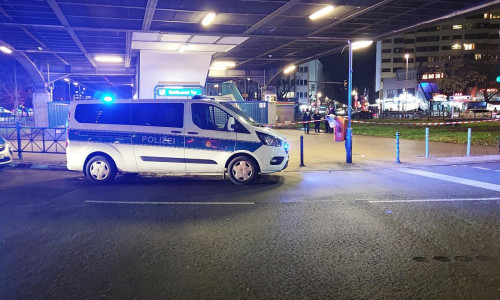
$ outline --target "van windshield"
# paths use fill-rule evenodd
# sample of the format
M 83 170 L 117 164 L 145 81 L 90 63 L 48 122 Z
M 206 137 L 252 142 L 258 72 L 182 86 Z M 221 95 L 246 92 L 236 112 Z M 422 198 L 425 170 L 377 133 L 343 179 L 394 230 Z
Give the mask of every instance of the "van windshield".
M 262 125 L 260 124 L 254 120 L 243 111 L 236 107 L 231 104 L 224 102 L 219 102 L 220 104 L 235 114 L 240 120 L 241 121 L 249 125 L 259 127 Z

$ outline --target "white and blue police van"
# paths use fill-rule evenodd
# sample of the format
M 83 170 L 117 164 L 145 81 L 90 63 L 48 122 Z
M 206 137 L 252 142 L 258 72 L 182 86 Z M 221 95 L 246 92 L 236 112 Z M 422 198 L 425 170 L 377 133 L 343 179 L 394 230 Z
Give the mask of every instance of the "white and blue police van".
M 277 172 L 286 168 L 289 160 L 288 145 L 284 136 L 271 129 L 258 124 L 238 108 L 227 102 L 204 98 L 192 99 L 118 100 L 107 102 L 96 100 L 75 101 L 71 103 L 68 118 L 67 141 L 67 166 L 69 170 L 82 171 L 92 183 L 107 183 L 113 180 L 118 172 L 169 174 L 223 174 L 225 179 L 226 173 L 232 182 L 239 185 L 248 184 L 259 174 Z

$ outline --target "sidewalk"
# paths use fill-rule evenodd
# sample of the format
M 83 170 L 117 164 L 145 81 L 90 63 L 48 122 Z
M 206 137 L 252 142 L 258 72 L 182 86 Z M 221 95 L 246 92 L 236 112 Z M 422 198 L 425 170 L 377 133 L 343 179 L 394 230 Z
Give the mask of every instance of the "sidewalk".
M 430 142 L 429 147 L 430 158 L 425 160 L 425 141 L 400 140 L 400 164 L 395 163 L 396 157 L 395 139 L 379 137 L 357 135 L 353 136 L 353 147 L 352 164 L 346 164 L 345 142 L 333 142 L 333 134 L 319 133 L 304 134 L 300 129 L 282 129 L 278 131 L 286 136 L 290 145 L 290 159 L 289 166 L 284 172 L 352 169 L 382 167 L 400 167 L 434 165 L 458 164 L 488 162 L 500 162 L 500 154 L 497 147 L 471 146 L 471 157 L 466 157 L 466 145 L 462 145 L 434 142 Z M 17 159 L 17 153 L 14 153 L 14 160 L 11 166 L 18 168 L 49 169 L 54 170 L 66 170 L 66 154 L 23 153 L 23 160 Z M 300 167 L 300 135 L 304 135 L 304 161 L 305 167 Z

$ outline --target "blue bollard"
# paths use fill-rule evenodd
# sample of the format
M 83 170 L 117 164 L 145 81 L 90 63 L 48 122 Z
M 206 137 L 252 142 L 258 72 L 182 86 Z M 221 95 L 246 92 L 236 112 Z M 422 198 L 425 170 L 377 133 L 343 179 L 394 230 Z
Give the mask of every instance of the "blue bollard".
M 304 167 L 305 165 L 304 166 L 304 161 L 303 144 L 303 137 L 301 134 L 300 141 L 300 167 Z
M 347 128 L 346 133 L 345 141 L 346 155 L 346 163 L 352 163 L 352 128 Z
M 429 158 L 429 128 L 426 128 L 425 141 L 426 143 L 425 158 Z
M 22 159 L 22 155 L 21 140 L 21 129 L 19 121 L 16 122 L 17 137 L 17 141 L 18 147 L 17 145 L 18 154 L 18 158 L 21 159 Z
M 399 132 L 396 132 L 396 163 L 400 163 L 400 157 L 399 140 Z
M 467 157 L 471 156 L 470 155 L 471 149 L 471 128 L 468 128 L 468 133 L 467 148 Z

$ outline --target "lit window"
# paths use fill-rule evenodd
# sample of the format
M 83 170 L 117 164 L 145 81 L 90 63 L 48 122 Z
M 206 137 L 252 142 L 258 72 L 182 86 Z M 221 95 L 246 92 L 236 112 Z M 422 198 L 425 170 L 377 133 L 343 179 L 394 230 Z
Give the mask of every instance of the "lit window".
M 476 52 L 475 56 L 475 60 L 481 60 L 482 56 L 481 54 L 477 54 Z
M 488 19 L 489 17 L 488 13 L 484 13 L 484 19 Z
M 475 45 L 474 43 L 470 43 L 468 44 L 464 44 L 464 50 L 473 50 L 475 49 Z
M 452 46 L 453 51 L 454 50 L 460 50 L 461 48 L 461 44 L 457 44 L 459 43 L 455 44 Z M 464 45 L 465 47 L 465 44 Z
M 453 25 L 453 27 L 451 27 L 455 30 L 464 28 L 463 27 L 462 25 Z

